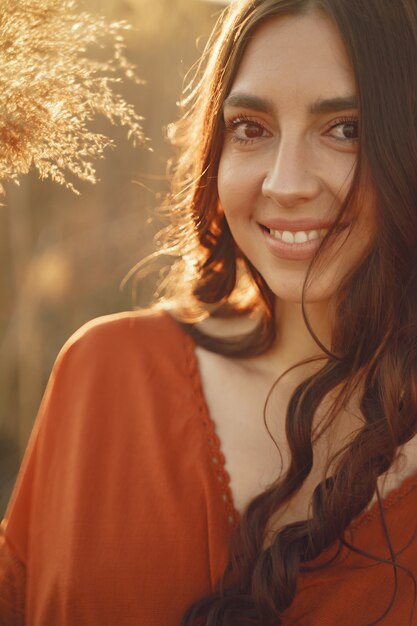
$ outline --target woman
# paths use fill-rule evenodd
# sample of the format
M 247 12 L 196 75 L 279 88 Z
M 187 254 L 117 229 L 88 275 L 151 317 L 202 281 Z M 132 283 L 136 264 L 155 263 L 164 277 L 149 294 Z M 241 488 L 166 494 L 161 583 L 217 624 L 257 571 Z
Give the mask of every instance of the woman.
M 189 108 L 172 137 L 183 149 L 175 174 L 170 213 L 174 221 L 161 252 L 179 255 L 161 289 L 155 311 L 102 318 L 84 327 L 67 343 L 57 360 L 3 527 L 1 614 L 4 624 L 56 625 L 207 625 L 279 624 L 322 625 L 417 624 L 415 606 L 417 565 L 416 328 L 417 258 L 416 163 L 417 4 L 411 0 L 261 0 L 236 2 L 223 16 L 206 52 L 207 67 L 188 100 Z

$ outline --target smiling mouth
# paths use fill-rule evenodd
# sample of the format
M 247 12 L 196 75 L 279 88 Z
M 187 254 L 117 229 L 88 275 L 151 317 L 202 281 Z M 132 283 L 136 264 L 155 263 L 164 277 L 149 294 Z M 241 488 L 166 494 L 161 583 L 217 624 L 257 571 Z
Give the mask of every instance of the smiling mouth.
M 329 229 L 325 229 L 305 231 L 297 231 L 297 232 L 273 230 L 266 227 L 262 227 L 267 231 L 269 235 L 277 239 L 286 243 L 292 244 L 297 243 L 304 243 L 318 239 L 324 238 L 327 233 L 328 233 Z
M 322 239 L 326 236 L 330 229 L 331 228 L 326 228 L 306 230 L 291 231 L 287 230 L 277 230 L 271 229 L 261 224 L 260 223 L 261 228 L 273 238 L 288 244 L 301 244 L 320 239 Z M 343 226 L 342 224 L 335 228 L 335 234 L 339 234 L 341 231 L 346 229 L 349 226 L 345 224 Z

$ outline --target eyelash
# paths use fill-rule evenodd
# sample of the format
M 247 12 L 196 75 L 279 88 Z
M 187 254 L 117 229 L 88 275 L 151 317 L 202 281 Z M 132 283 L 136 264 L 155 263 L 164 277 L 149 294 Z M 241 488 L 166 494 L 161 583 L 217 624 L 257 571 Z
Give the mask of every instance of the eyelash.
M 357 127 L 359 122 L 358 117 L 343 117 L 336 120 L 332 124 L 327 130 L 327 132 L 332 130 L 338 126 L 350 123 L 355 123 Z M 358 142 L 358 138 L 353 139 L 349 139 L 345 138 L 347 139 L 335 139 L 338 141 L 353 143 L 357 143 Z
M 232 135 L 242 123 L 249 123 L 260 128 L 265 131 L 267 130 L 265 126 L 258 121 L 254 120 L 248 116 L 244 115 L 240 115 L 225 121 L 225 132 L 232 134 L 231 140 L 235 143 L 247 145 L 251 144 L 261 138 L 245 139 L 240 138 L 236 135 Z M 344 124 L 350 123 L 354 123 L 358 124 L 358 117 L 343 117 L 334 121 L 325 132 L 328 132 Z M 345 139 L 333 138 L 337 141 L 345 143 L 357 143 L 358 138 L 352 139 Z

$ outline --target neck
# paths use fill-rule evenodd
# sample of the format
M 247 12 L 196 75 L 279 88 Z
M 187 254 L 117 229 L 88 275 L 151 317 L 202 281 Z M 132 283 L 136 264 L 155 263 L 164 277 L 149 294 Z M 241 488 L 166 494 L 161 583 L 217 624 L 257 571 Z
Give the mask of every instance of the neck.
M 255 358 L 257 366 L 266 373 L 270 371 L 274 376 L 279 375 L 300 362 L 319 356 L 326 355 L 313 338 L 304 320 L 301 304 L 293 302 L 277 301 L 276 310 L 276 316 L 277 336 L 274 345 L 264 354 Z M 328 302 L 305 304 L 306 318 L 313 332 L 325 348 L 329 349 L 331 342 L 331 314 Z M 296 377 L 308 376 L 312 371 L 318 369 L 315 363 L 296 368 Z M 323 359 L 317 362 L 320 367 L 323 363 Z
M 280 360 L 288 365 L 323 354 L 322 350 L 312 336 L 303 316 L 302 308 L 300 303 L 278 301 L 276 307 L 276 315 L 277 337 L 273 350 L 279 356 Z M 305 304 L 305 312 L 306 318 L 313 332 L 321 343 L 329 350 L 331 339 L 331 320 L 328 302 Z
M 239 358 L 238 362 L 269 378 L 275 379 L 287 370 L 298 363 L 317 356 L 323 356 L 324 353 L 314 340 L 304 320 L 300 303 L 288 302 L 279 300 L 276 306 L 276 321 L 277 331 L 276 341 L 267 352 L 255 357 Z M 331 320 L 329 302 L 305 304 L 305 313 L 312 330 L 320 341 L 326 348 L 330 348 L 331 328 Z M 203 331 L 212 336 L 227 337 L 231 336 L 230 324 L 221 319 L 210 318 L 198 324 Z M 247 332 L 256 325 L 256 319 L 249 319 L 233 320 L 233 327 L 235 334 Z M 311 366 L 304 366 L 296 369 L 303 376 L 307 376 L 311 371 Z M 319 366 L 324 363 L 321 359 Z

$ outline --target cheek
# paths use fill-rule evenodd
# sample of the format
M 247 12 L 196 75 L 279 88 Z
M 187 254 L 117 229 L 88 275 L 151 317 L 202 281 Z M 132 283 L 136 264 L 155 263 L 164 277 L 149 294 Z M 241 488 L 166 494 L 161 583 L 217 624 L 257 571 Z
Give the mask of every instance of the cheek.
M 322 181 L 323 188 L 336 204 L 330 208 L 333 215 L 341 205 L 346 197 L 353 183 L 356 160 L 355 155 L 338 155 L 343 158 L 326 159 L 326 161 L 321 163 L 320 169 L 317 173 L 317 177 Z
M 239 158 L 239 156 L 231 154 L 232 149 L 225 149 L 219 163 L 217 183 L 220 202 L 227 217 L 232 217 L 237 214 L 241 214 L 246 212 L 254 207 L 254 203 L 262 188 L 262 177 L 259 173 L 259 168 L 256 160 Z
M 220 202 L 227 217 L 234 214 L 238 207 L 240 206 L 245 194 L 244 185 L 244 180 L 236 169 L 232 164 L 232 159 L 225 155 L 222 155 L 219 165 L 218 176 L 218 193 Z
M 338 246 L 323 251 L 322 257 L 318 261 L 316 266 L 312 273 L 312 279 L 309 287 L 306 292 L 306 300 L 311 302 L 315 301 L 328 299 L 333 296 L 346 277 L 362 263 L 372 243 L 372 233 L 366 224 L 357 224 L 357 225 L 350 235 Z

